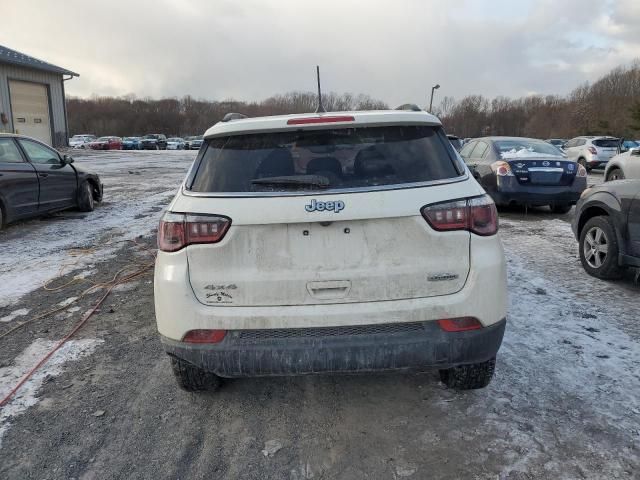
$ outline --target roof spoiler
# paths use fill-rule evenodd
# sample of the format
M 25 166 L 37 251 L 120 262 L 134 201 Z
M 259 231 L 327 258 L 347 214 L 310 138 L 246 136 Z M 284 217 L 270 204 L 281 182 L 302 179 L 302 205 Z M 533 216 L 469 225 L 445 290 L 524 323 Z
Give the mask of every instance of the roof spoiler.
M 249 117 L 246 115 L 239 113 L 231 112 L 229 113 L 228 113 L 223 117 L 222 122 L 227 122 L 235 120 L 245 119 Z
M 415 104 L 407 103 L 399 106 L 395 108 L 395 110 L 412 111 L 422 111 L 422 109 Z

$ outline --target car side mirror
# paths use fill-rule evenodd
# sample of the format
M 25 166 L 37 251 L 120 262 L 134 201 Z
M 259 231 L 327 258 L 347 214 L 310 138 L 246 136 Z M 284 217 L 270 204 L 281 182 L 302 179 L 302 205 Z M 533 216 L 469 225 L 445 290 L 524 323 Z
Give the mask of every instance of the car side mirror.
M 62 156 L 62 162 L 60 162 L 64 165 L 70 164 L 74 162 L 74 159 L 70 156 L 66 154 Z
M 640 156 L 640 148 L 631 148 L 630 151 L 630 155 L 633 156 Z

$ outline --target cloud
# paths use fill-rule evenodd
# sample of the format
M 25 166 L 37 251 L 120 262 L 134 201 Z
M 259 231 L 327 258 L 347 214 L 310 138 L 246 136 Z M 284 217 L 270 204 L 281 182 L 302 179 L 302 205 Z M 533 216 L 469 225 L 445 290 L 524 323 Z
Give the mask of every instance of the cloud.
M 331 91 L 367 93 L 392 105 L 408 102 L 427 104 L 431 84 L 442 84 L 438 94 L 459 97 L 469 94 L 520 96 L 529 92 L 566 93 L 579 84 L 593 80 L 618 64 L 631 62 L 640 53 L 640 2 L 633 0 L 506 1 L 457 0 L 446 2 L 431 0 L 327 0 L 320 2 L 242 0 L 186 0 L 89 2 L 78 0 L 59 2 L 34 0 L 3 7 L 3 26 L 0 43 L 81 73 L 81 77 L 66 84 L 69 94 L 82 96 L 97 95 L 180 96 L 187 94 L 208 99 L 258 99 L 292 90 L 314 90 L 314 65 L 321 64 L 324 88 Z

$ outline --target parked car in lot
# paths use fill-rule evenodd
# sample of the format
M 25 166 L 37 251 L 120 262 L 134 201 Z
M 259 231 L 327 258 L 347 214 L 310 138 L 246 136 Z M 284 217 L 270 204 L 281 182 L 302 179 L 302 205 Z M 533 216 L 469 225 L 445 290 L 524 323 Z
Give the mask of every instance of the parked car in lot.
M 88 144 L 96 139 L 96 136 L 91 134 L 78 134 L 80 135 L 75 135 L 69 139 L 69 146 L 72 148 L 85 148 Z
M 640 180 L 620 180 L 605 183 L 586 190 L 577 205 L 572 225 L 575 236 L 579 243 L 579 254 L 584 269 L 592 276 L 603 279 L 614 279 L 620 277 L 626 267 L 640 267 Z
M 118 150 L 122 149 L 122 140 L 120 137 L 112 136 L 104 136 L 106 137 L 101 137 L 89 143 L 88 147 L 94 150 Z
M 180 150 L 185 149 L 185 141 L 181 138 L 177 137 L 173 137 L 168 139 L 167 140 L 167 149 L 170 150 Z
M 195 150 L 199 150 L 202 145 L 203 141 L 203 136 L 190 136 L 185 139 L 186 149 Z
M 141 149 L 148 150 L 167 150 L 167 137 L 163 134 L 149 134 L 142 137 L 140 143 Z
M 464 143 L 463 140 L 458 137 L 457 136 L 448 134 L 447 137 L 456 151 L 460 151 Z
M 122 141 L 122 149 L 125 150 L 140 150 L 141 146 L 140 141 L 141 141 L 141 137 L 124 137 Z
M 503 206 L 515 204 L 534 206 L 549 205 L 555 213 L 567 213 L 576 202 L 587 185 L 587 173 L 585 168 L 568 159 L 560 150 L 545 141 L 527 138 L 513 137 L 487 137 L 474 140 L 464 146 L 460 153 L 475 177 L 497 204 Z
M 180 386 L 191 391 L 217 387 L 220 377 L 233 377 L 437 368 L 446 386 L 462 389 L 482 388 L 490 382 L 505 326 L 507 291 L 504 253 L 499 239 L 496 206 L 469 173 L 448 140 L 438 119 L 422 110 L 307 114 L 231 120 L 218 123 L 206 132 L 202 152 L 160 222 L 155 277 L 156 324 Z
M 550 139 L 544 140 L 548 143 L 549 143 L 559 149 L 562 150 L 567 141 L 566 139 L 562 139 L 552 138 L 554 139 Z
M 201 135 L 197 135 L 193 137 L 188 137 L 190 138 L 189 143 L 189 150 L 199 150 L 202 145 L 203 139 L 204 137 Z
M 604 136 L 582 136 L 569 140 L 565 145 L 563 150 L 567 154 L 568 158 L 577 162 L 583 166 L 589 171 L 594 168 L 598 168 L 606 166 L 611 157 L 615 156 L 618 151 L 619 138 Z
M 32 138 L 11 134 L 0 134 L 0 228 L 13 221 L 41 215 L 63 209 L 76 207 L 83 211 L 92 211 L 96 202 L 101 201 L 103 192 L 102 184 L 98 175 L 87 171 L 73 164 L 73 159 Z
M 604 174 L 605 182 L 614 180 L 629 179 L 640 179 L 640 146 L 634 142 L 626 141 L 621 144 L 620 153 L 612 158 L 606 166 Z

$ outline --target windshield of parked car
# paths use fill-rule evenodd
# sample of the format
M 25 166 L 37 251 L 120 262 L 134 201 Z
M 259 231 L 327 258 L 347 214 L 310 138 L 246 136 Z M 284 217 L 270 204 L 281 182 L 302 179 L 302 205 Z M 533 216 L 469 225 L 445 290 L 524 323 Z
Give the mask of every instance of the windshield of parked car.
M 494 143 L 502 159 L 515 158 L 538 157 L 564 157 L 564 155 L 558 148 L 547 142 L 524 139 L 510 139 L 508 140 L 499 140 Z
M 158 139 L 158 135 L 150 134 L 148 135 L 146 135 L 142 138 L 147 139 Z
M 611 139 L 597 139 L 592 141 L 593 145 L 597 147 L 610 148 L 617 148 L 619 143 L 619 139 L 615 138 Z
M 202 160 L 197 168 L 191 189 L 200 192 L 279 192 L 322 189 L 346 189 L 409 184 L 453 178 L 462 174 L 447 138 L 439 127 L 423 126 L 389 126 L 322 130 L 292 131 L 218 137 L 208 140 Z
M 101 137 L 96 140 L 100 142 L 106 141 L 109 141 L 111 137 Z

